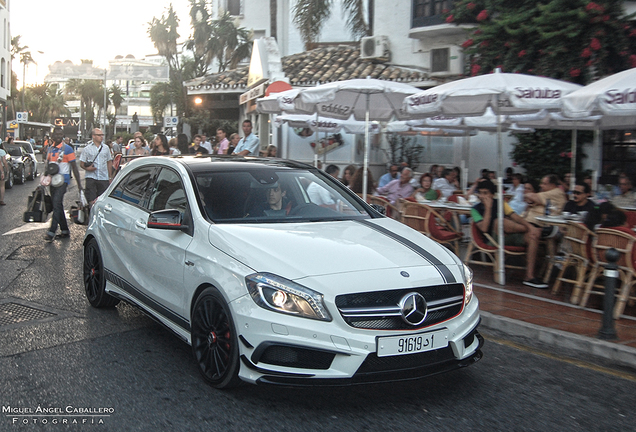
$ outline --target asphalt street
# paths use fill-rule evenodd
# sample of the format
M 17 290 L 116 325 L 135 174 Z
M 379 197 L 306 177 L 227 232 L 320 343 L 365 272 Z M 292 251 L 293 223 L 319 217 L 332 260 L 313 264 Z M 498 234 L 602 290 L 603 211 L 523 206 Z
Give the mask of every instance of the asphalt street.
M 7 191 L 6 206 L 0 209 L 0 320 L 0 404 L 2 411 L 0 431 L 24 430 L 195 431 L 387 431 L 420 430 L 445 431 L 632 431 L 636 422 L 636 376 L 628 372 L 597 367 L 512 343 L 500 335 L 486 335 L 483 360 L 468 368 L 415 381 L 339 388 L 294 388 L 245 385 L 230 391 L 217 391 L 202 382 L 187 345 L 133 307 L 123 303 L 110 310 L 93 310 L 84 297 L 81 273 L 83 225 L 71 225 L 71 239 L 47 244 L 41 239 L 46 226 L 21 222 L 27 196 L 36 185 L 30 182 Z M 78 196 L 75 185 L 67 192 L 67 209 Z M 12 320 L 11 311 L 23 313 L 23 321 Z

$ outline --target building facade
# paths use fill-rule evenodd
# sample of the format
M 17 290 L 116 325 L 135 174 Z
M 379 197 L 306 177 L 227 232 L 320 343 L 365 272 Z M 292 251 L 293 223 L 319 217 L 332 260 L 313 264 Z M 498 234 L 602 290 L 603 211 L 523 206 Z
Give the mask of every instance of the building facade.
M 0 38 L 1 43 L 0 48 L 0 113 L 1 132 L 3 139 L 6 135 L 7 113 L 8 102 L 11 95 L 11 82 L 12 78 L 11 53 L 10 9 L 10 3 L 6 0 L 0 0 L 0 18 L 2 34 Z

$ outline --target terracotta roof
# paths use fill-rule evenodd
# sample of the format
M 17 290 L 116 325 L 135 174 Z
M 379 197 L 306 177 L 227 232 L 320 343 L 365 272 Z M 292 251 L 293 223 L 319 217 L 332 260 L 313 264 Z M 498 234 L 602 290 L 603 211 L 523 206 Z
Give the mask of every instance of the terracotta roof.
M 409 83 L 429 81 L 429 76 L 420 70 L 407 68 L 383 63 L 376 63 L 368 59 L 361 59 L 359 49 L 351 46 L 341 45 L 324 47 L 288 56 L 282 58 L 283 69 L 292 86 L 299 87 L 357 78 L 364 78 L 368 76 L 372 78 Z M 234 70 L 207 75 L 187 82 L 188 90 L 195 90 L 204 88 L 208 91 L 214 89 L 245 89 L 247 85 L 248 66 L 243 66 Z

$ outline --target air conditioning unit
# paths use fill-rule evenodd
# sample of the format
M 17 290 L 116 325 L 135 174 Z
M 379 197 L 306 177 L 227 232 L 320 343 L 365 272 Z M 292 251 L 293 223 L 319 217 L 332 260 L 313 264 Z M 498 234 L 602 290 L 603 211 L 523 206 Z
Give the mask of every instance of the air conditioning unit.
M 464 55 L 461 47 L 454 45 L 443 48 L 439 48 L 431 49 L 430 54 L 430 76 L 437 76 L 460 75 L 464 73 Z
M 363 37 L 361 40 L 360 51 L 362 59 L 378 59 L 389 60 L 390 54 L 389 38 L 386 36 L 373 36 L 369 37 Z

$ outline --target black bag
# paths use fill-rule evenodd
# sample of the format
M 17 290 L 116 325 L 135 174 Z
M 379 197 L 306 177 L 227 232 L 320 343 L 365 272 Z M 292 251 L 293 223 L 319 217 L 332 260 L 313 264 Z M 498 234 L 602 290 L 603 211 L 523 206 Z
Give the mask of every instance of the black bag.
M 23 222 L 42 222 L 46 221 L 48 214 L 52 209 L 52 203 L 51 198 L 43 187 L 39 186 L 32 193 L 28 198 L 27 209 L 23 214 Z
M 59 165 L 56 163 L 52 162 L 48 162 L 46 166 L 45 173 L 45 175 L 49 175 L 52 176 L 59 173 Z

